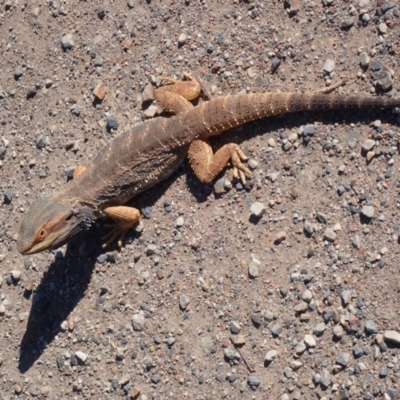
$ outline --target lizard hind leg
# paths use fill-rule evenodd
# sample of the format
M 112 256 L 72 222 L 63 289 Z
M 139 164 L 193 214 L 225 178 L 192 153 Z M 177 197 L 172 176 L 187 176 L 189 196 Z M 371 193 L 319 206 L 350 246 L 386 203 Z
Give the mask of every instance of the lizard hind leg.
M 140 217 L 140 211 L 136 208 L 125 206 L 112 206 L 106 208 L 103 210 L 104 214 L 112 218 L 115 222 L 114 224 L 110 225 L 113 229 L 101 239 L 105 241 L 104 242 L 101 247 L 104 248 L 108 246 L 117 239 L 117 245 L 121 248 L 123 241 L 124 237 L 129 229 L 130 229 L 139 221 Z
M 190 144 L 188 155 L 189 161 L 194 172 L 197 177 L 202 183 L 211 183 L 223 169 L 231 162 L 233 174 L 235 177 L 239 177 L 243 184 L 246 182 L 246 176 L 251 174 L 250 170 L 241 162 L 247 160 L 247 158 L 238 145 L 234 143 L 225 144 L 214 154 L 209 141 L 197 139 Z

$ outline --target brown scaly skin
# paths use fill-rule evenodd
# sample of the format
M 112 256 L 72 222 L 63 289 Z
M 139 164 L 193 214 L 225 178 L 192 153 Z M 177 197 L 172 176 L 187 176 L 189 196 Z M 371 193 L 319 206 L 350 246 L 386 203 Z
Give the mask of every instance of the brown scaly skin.
M 229 161 L 242 180 L 249 171 L 242 163 L 245 157 L 236 144 L 226 144 L 213 155 L 208 139 L 229 129 L 253 120 L 279 114 L 311 110 L 379 108 L 400 107 L 400 99 L 330 95 L 318 93 L 266 93 L 233 95 L 214 99 L 195 107 L 188 101 L 198 97 L 201 87 L 197 81 L 184 82 L 166 78 L 171 84 L 155 90 L 155 98 L 166 110 L 178 114 L 170 118 L 157 118 L 127 129 L 101 150 L 89 167 L 57 194 L 34 202 L 24 217 L 19 232 L 17 247 L 21 254 L 31 254 L 61 246 L 88 227 L 97 216 L 108 215 L 116 221 L 116 226 L 107 239 L 105 246 L 117 239 L 120 246 L 125 232 L 139 220 L 140 214 L 137 209 L 124 206 L 127 201 L 171 175 L 187 156 L 197 177 L 203 182 L 211 182 L 226 166 Z

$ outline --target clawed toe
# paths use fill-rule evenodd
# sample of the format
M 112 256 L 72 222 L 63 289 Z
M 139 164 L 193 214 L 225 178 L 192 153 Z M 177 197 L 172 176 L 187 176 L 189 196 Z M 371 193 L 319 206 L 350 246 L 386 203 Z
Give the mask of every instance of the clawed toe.
M 242 161 L 246 161 L 248 158 L 242 151 L 238 145 L 234 145 L 232 149 L 231 155 L 232 171 L 233 175 L 236 179 L 240 179 L 240 180 L 244 185 L 246 182 L 246 175 L 249 176 L 251 175 L 251 171 L 244 165 Z
M 125 236 L 129 229 L 130 228 L 125 228 L 120 226 L 117 222 L 113 224 L 107 224 L 104 226 L 112 228 L 111 231 L 104 235 L 101 239 L 103 242 L 102 247 L 103 249 L 107 247 L 116 240 L 118 247 L 122 247 L 123 241 Z

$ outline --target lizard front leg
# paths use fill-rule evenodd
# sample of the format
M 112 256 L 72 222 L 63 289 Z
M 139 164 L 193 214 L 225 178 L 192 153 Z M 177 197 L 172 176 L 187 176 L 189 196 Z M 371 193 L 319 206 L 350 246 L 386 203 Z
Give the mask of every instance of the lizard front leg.
M 189 80 L 183 81 L 168 77 L 160 77 L 160 79 L 170 83 L 169 85 L 161 86 L 154 91 L 155 99 L 165 111 L 174 114 L 191 109 L 193 105 L 190 101 L 198 98 L 202 90 L 201 84 L 189 74 L 185 73 L 184 76 Z
M 188 155 L 189 161 L 195 174 L 200 181 L 204 183 L 209 183 L 214 180 L 219 173 L 225 168 L 230 161 L 232 165 L 233 173 L 235 177 L 240 177 L 241 183 L 246 183 L 246 176 L 251 174 L 250 170 L 241 162 L 247 160 L 247 158 L 238 145 L 234 143 L 225 144 L 214 154 L 210 144 L 207 140 L 194 140 L 190 145 Z
M 139 221 L 140 217 L 140 211 L 136 208 L 125 206 L 112 206 L 104 209 L 103 213 L 114 220 L 114 224 L 107 226 L 113 229 L 101 239 L 105 241 L 103 242 L 102 248 L 108 247 L 116 239 L 119 247 L 121 248 L 124 237 L 129 229 Z M 83 173 L 86 169 L 86 167 L 80 165 L 75 168 L 73 175 L 74 179 Z
M 102 248 L 109 246 L 113 241 L 117 239 L 117 244 L 121 248 L 124 237 L 129 229 L 130 229 L 139 221 L 140 217 L 140 211 L 134 207 L 122 206 L 112 206 L 106 207 L 103 211 L 103 213 L 114 220 L 116 222 L 112 226 L 112 230 L 102 238 L 105 242 L 103 243 Z

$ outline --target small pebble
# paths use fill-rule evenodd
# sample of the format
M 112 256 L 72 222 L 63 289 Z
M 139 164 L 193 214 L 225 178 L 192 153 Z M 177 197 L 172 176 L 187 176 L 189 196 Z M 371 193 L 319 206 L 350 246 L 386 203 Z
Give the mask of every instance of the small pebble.
M 369 219 L 372 219 L 374 216 L 374 207 L 366 205 L 362 207 L 361 212 L 362 215 Z
M 150 83 L 146 85 L 145 86 L 142 92 L 142 102 L 145 103 L 150 102 L 154 100 L 154 86 Z
M 138 398 L 139 394 L 141 393 L 141 389 L 137 387 L 133 387 L 129 390 L 128 395 L 130 399 L 134 399 Z M 143 399 L 143 397 L 140 398 Z
M 248 267 L 248 273 L 251 279 L 252 277 L 253 279 L 259 276 L 259 268 L 261 264 L 262 263 L 258 260 L 252 255 L 251 258 L 251 260 Z
M 16 69 L 14 71 L 14 77 L 17 81 L 18 80 L 23 76 L 23 71 L 21 67 L 16 67 Z
M 333 334 L 336 339 L 339 340 L 343 337 L 344 331 L 341 325 L 335 325 L 333 329 Z
M 34 285 L 33 281 L 28 279 L 24 281 L 24 288 L 27 293 L 28 291 L 28 293 L 33 291 Z M 1 287 L 1 283 L 0 285 Z
M 4 192 L 4 204 L 10 204 L 12 201 L 13 196 L 13 192 L 11 190 L 7 189 Z
M 107 258 L 107 255 L 105 254 L 101 254 L 97 257 L 97 262 L 100 264 L 104 264 L 102 263 L 106 262 Z
M 311 136 L 315 135 L 316 131 L 315 125 L 314 124 L 310 124 L 305 126 L 304 125 L 303 134 L 305 136 Z
M 275 359 L 276 355 L 277 357 L 278 352 L 275 350 L 272 350 L 268 351 L 266 355 L 264 360 L 268 363 Z
M 107 90 L 107 88 L 103 82 L 99 82 L 93 91 L 94 96 L 99 100 L 103 100 L 106 94 Z
M 336 360 L 336 363 L 343 367 L 346 367 L 348 362 L 350 358 L 350 354 L 348 353 L 343 353 L 339 355 Z
M 379 24 L 378 28 L 380 33 L 382 34 L 386 34 L 387 32 L 387 27 L 386 23 L 383 22 Z
M 334 242 L 337 236 L 337 235 L 333 229 L 331 228 L 327 228 L 324 233 L 324 239 L 330 242 Z
M 116 130 L 118 127 L 118 122 L 116 117 L 112 115 L 108 116 L 107 116 L 106 122 L 107 124 L 106 126 L 107 130 Z
M 19 281 L 22 273 L 20 270 L 12 270 L 11 273 L 12 278 L 15 282 Z
M 343 290 L 341 294 L 341 296 L 342 300 L 345 305 L 349 304 L 352 295 L 352 291 L 350 290 Z
M 279 57 L 275 57 L 272 59 L 271 66 L 271 70 L 274 72 L 278 69 L 281 64 L 281 59 L 277 58 Z
M 364 354 L 364 353 L 363 349 L 356 345 L 356 346 L 353 347 L 353 352 L 354 358 L 359 358 L 363 356 Z
M 306 302 L 302 302 L 298 304 L 294 307 L 294 311 L 298 313 L 301 313 L 307 311 L 308 307 L 308 304 Z
M 178 38 L 178 44 L 181 46 L 185 44 L 187 40 L 187 35 L 185 33 L 181 33 Z
M 317 336 L 321 336 L 326 329 L 326 327 L 325 323 L 318 323 L 313 330 L 313 333 Z
M 88 357 L 87 354 L 81 351 L 77 351 L 76 350 L 75 355 L 82 363 L 85 363 Z
M 393 86 L 393 80 L 389 73 L 386 73 L 384 76 L 377 80 L 376 81 L 376 85 L 378 90 L 380 90 L 384 92 L 387 92 L 391 90 Z
M 274 324 L 271 328 L 271 333 L 275 336 L 279 336 L 281 333 L 283 328 L 282 327 L 280 324 Z
M 254 375 L 249 375 L 247 380 L 249 385 L 249 386 L 254 387 L 258 387 L 260 385 L 261 381 L 259 378 Z
M 369 66 L 371 60 L 367 53 L 363 52 L 360 55 L 360 64 L 363 69 L 367 69 Z
M 334 70 L 335 62 L 333 60 L 329 59 L 327 60 L 326 60 L 323 67 L 323 71 L 329 74 Z
M 189 297 L 185 295 L 181 295 L 179 299 L 180 308 L 183 310 L 185 310 L 189 304 L 190 303 L 190 299 Z
M 400 333 L 396 332 L 398 331 L 391 330 L 387 330 L 389 331 L 385 331 L 384 336 L 384 340 L 395 344 L 398 345 L 400 345 Z
M 239 333 L 241 328 L 240 324 L 236 321 L 232 321 L 230 325 L 230 329 L 231 333 L 236 334 L 238 334 Z
M 266 209 L 265 208 L 264 204 L 260 202 L 256 202 L 252 204 L 250 208 L 251 215 L 258 218 L 260 217 L 264 214 Z
M 132 318 L 132 322 L 133 328 L 134 330 L 139 332 L 144 330 L 144 316 L 142 312 L 142 311 L 138 314 L 134 314 Z
M 317 220 L 322 224 L 326 224 L 327 222 L 327 216 L 324 214 L 320 212 L 317 212 L 316 217 Z
M 286 233 L 285 231 L 281 231 L 276 234 L 274 242 L 275 244 L 279 244 L 286 239 Z
M 226 193 L 225 182 L 228 179 L 223 178 L 219 178 L 214 184 L 214 190 L 216 194 L 221 194 Z
M 258 166 L 259 165 L 258 161 L 252 158 L 250 159 L 249 159 L 247 163 L 248 167 L 252 170 L 255 170 Z
M 309 348 L 313 348 L 316 347 L 316 342 L 313 336 L 308 334 L 304 336 L 304 341 L 305 345 Z
M 366 158 L 368 163 L 374 158 L 376 154 L 375 151 L 370 151 L 366 153 L 368 154 L 367 155 Z
M 307 348 L 305 343 L 302 341 L 301 341 L 296 345 L 295 350 L 295 351 L 297 355 L 301 355 L 306 349 Z
M 64 51 L 65 50 L 70 50 L 74 47 L 74 43 L 73 39 L 72 34 L 65 34 L 61 39 L 61 45 Z
M 365 329 L 367 333 L 374 334 L 378 333 L 378 329 L 376 323 L 370 320 L 367 320 L 365 325 Z
M 368 139 L 363 143 L 362 148 L 362 150 L 365 152 L 367 152 L 373 149 L 376 143 L 375 140 L 369 139 Z
M 359 236 L 357 235 L 355 235 L 352 240 L 352 244 L 354 248 L 359 249 L 361 248 L 361 240 Z
M 342 29 L 346 30 L 350 28 L 354 25 L 355 21 L 355 18 L 353 17 L 349 17 L 342 22 L 341 27 Z
M 237 346 L 241 346 L 245 344 L 246 342 L 245 337 L 242 335 L 234 335 L 231 337 L 232 339 L 233 344 Z
M 304 231 L 309 235 L 311 235 L 314 231 L 314 229 L 311 223 L 307 220 L 305 220 L 304 225 Z
M 386 367 L 384 366 L 385 367 L 381 367 L 379 371 L 379 377 L 383 378 L 387 376 L 388 375 L 388 371 Z
M 311 299 L 312 301 L 313 296 L 312 292 L 308 289 L 303 292 L 301 297 L 306 303 L 310 303 Z
M 100 20 L 103 20 L 105 16 L 105 10 L 103 8 L 99 8 L 97 11 L 97 15 Z
M 155 254 L 157 251 L 157 246 L 154 244 L 149 244 L 146 249 L 146 255 L 149 256 Z

